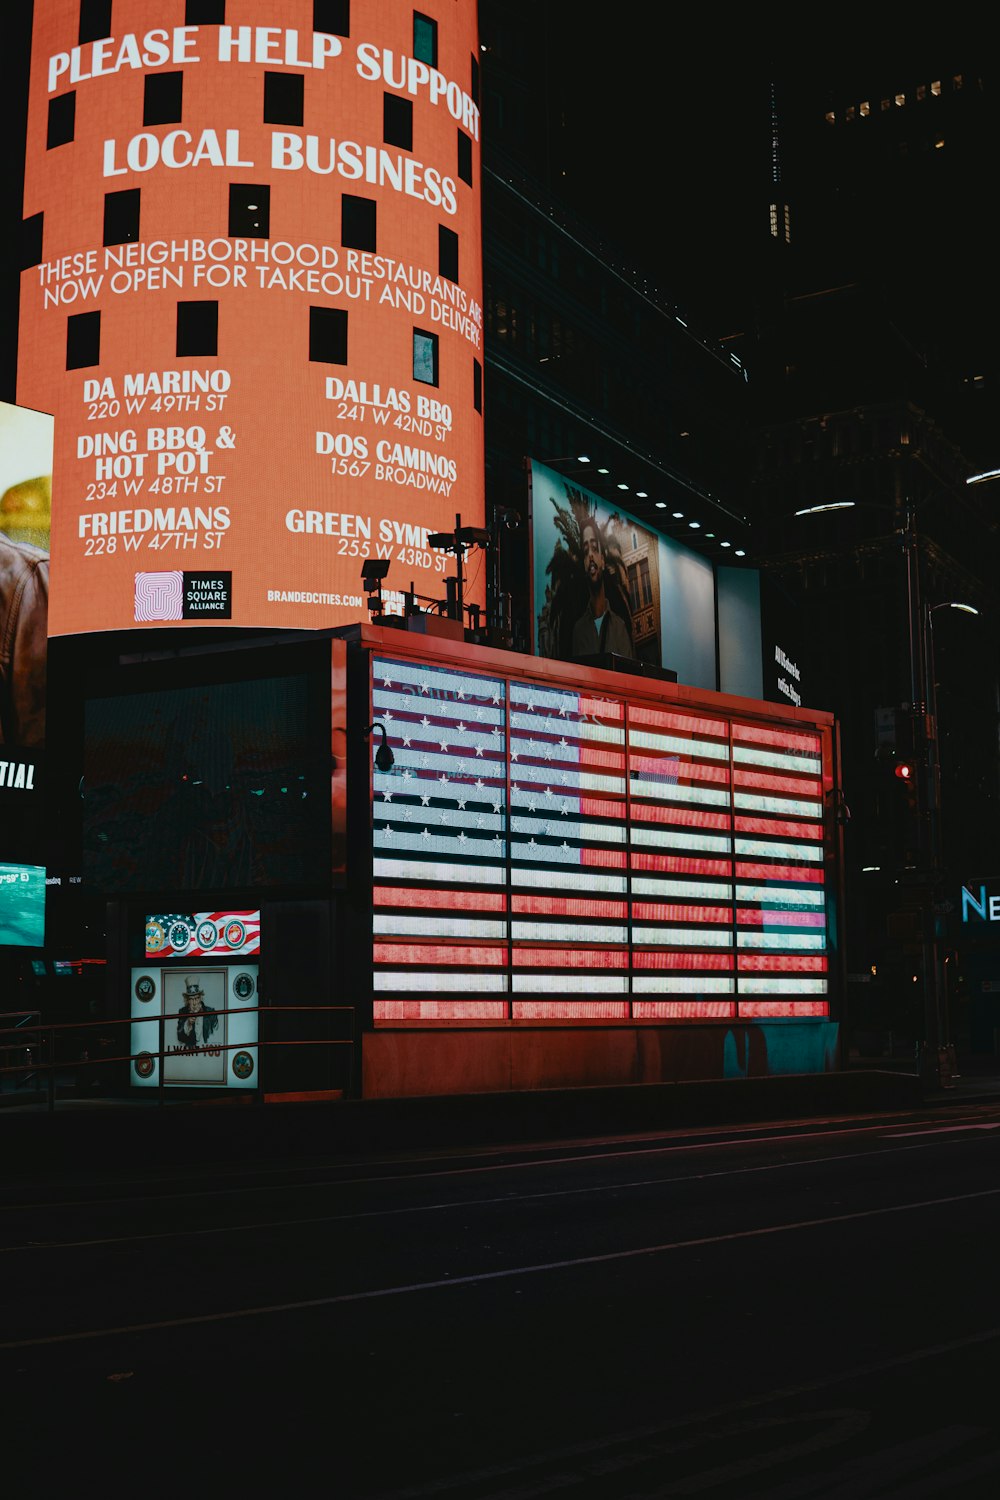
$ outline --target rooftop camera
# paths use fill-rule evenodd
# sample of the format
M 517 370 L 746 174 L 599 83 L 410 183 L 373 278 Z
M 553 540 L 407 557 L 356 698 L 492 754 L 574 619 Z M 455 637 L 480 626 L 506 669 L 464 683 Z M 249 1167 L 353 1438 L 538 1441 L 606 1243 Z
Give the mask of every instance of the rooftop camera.
M 386 577 L 390 566 L 390 560 L 381 558 L 369 558 L 364 561 L 361 573 L 361 577 L 370 592 L 375 592 L 378 584 Z

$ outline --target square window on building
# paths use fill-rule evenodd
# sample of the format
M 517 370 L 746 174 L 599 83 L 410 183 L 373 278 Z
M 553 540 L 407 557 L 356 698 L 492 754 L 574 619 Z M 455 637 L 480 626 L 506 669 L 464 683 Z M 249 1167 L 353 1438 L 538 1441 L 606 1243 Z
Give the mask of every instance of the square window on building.
M 264 123 L 301 126 L 304 120 L 304 74 L 264 72 L 264 96 L 263 117 Z
M 112 35 L 111 12 L 111 0 L 80 0 L 80 10 L 78 40 L 81 45 L 107 38 Z
M 269 202 L 270 188 L 266 185 L 242 184 L 230 184 L 229 197 L 228 236 L 264 239 L 269 238 Z
M 413 140 L 413 105 L 411 101 L 386 92 L 383 97 L 383 138 L 385 143 L 407 150 L 412 150 Z
M 218 302 L 214 300 L 177 302 L 176 353 L 177 357 L 192 356 L 215 356 L 218 352 Z
M 225 0 L 185 0 L 185 25 L 221 25 L 225 23 Z
M 107 246 L 139 241 L 140 189 L 135 188 L 106 193 L 104 197 L 103 244 Z
M 413 57 L 433 67 L 437 67 L 438 39 L 437 21 L 415 10 L 413 16 Z
M 75 130 L 75 90 L 48 100 L 47 136 L 46 147 L 51 149 L 73 141 Z
M 314 0 L 313 9 L 313 31 L 344 37 L 350 36 L 350 0 Z
M 483 410 L 483 370 L 480 362 L 473 358 L 473 391 L 474 409 L 481 414 Z
M 473 185 L 472 150 L 472 140 L 463 130 L 457 129 L 458 145 L 458 156 L 457 169 L 459 178 L 471 186 Z
M 309 361 L 343 365 L 348 361 L 348 313 L 344 309 L 312 306 L 309 310 Z
M 21 222 L 20 263 L 19 270 L 27 270 L 41 263 L 43 256 L 43 236 L 44 212 L 39 212 Z
M 179 71 L 155 72 L 146 74 L 144 80 L 143 124 L 149 126 L 177 123 L 182 120 L 183 92 L 183 73 Z
M 66 370 L 96 366 L 100 361 L 100 339 L 101 317 L 100 310 L 68 316 L 67 324 Z
M 375 251 L 377 247 L 376 235 L 377 221 L 377 208 L 375 200 L 344 193 L 341 200 L 341 244 L 346 247 L 366 251 Z
M 436 334 L 415 328 L 413 332 L 413 379 L 418 382 L 437 386 L 439 382 L 439 340 Z
M 438 271 L 439 275 L 454 282 L 459 280 L 459 242 L 457 233 L 446 226 L 439 224 L 438 233 Z

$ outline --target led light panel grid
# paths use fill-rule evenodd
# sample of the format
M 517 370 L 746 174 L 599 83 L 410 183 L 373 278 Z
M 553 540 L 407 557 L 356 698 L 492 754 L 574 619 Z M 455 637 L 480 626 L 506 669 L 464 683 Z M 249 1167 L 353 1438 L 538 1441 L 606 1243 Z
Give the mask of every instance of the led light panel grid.
M 706 1021 L 758 1017 L 810 1018 L 829 1015 L 822 738 L 810 729 L 782 729 L 679 708 L 663 709 L 560 687 L 377 657 L 372 662 L 372 719 L 384 724 L 396 763 L 390 775 L 373 771 L 373 982 L 375 1024 L 494 1024 L 502 1022 Z

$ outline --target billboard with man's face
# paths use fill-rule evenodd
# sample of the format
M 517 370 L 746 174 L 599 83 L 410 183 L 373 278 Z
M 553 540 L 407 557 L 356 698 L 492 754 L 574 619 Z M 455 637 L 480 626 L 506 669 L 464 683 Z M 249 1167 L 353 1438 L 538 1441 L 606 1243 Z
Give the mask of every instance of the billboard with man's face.
M 81 10 L 79 0 L 48 0 L 34 9 L 23 214 L 30 251 L 21 286 L 18 400 L 56 412 L 53 634 L 162 626 L 335 628 L 367 616 L 361 568 L 369 557 L 390 560 L 389 588 L 443 598 L 448 558 L 427 545 L 428 534 L 484 524 L 482 295 L 477 20 L 475 0 L 426 0 L 418 10 L 386 0 L 350 6 L 314 0 L 263 0 L 213 7 L 114 0 L 107 36 L 85 34 L 100 6 Z M 473 582 L 469 603 L 483 603 L 484 585 Z
M 48 592 L 53 446 L 53 417 L 47 413 L 0 402 L 0 791 L 32 791 L 37 769 L 37 759 L 45 744 Z
M 596 494 L 538 463 L 530 463 L 533 546 L 535 644 L 537 655 L 582 662 L 592 657 L 614 655 L 673 670 L 681 682 L 709 688 L 717 688 L 715 585 L 713 564 L 691 550 L 647 528 L 622 508 L 608 506 Z

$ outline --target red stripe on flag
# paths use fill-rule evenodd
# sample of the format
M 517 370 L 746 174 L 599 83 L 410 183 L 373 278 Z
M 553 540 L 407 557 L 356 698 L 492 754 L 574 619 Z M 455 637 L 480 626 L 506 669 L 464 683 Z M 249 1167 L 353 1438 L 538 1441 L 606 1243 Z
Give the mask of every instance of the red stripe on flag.
M 627 906 L 625 902 L 592 899 L 535 895 L 516 895 L 512 897 L 511 909 L 514 914 L 616 919 L 624 921 L 627 917 Z
M 525 947 L 514 943 L 512 950 L 512 964 L 516 968 L 592 969 L 596 971 L 611 969 L 620 970 L 628 967 L 628 953 L 626 949 L 605 948 L 587 949 L 544 947 Z
M 739 787 L 749 787 L 775 791 L 786 796 L 798 796 L 820 800 L 822 789 L 822 784 L 819 772 L 815 777 L 807 779 L 800 776 L 783 775 L 770 772 L 743 770 L 739 767 L 734 767 L 734 784 Z
M 433 945 L 428 944 L 377 942 L 373 946 L 373 959 L 376 964 L 407 965 L 434 965 L 470 967 L 504 966 L 506 962 L 506 946 L 477 946 L 441 944 Z
M 626 853 L 624 849 L 610 850 L 592 847 L 584 847 L 579 850 L 580 857 L 579 864 L 586 867 L 624 868 L 626 864 Z
M 664 1019 L 679 1020 L 724 1019 L 734 1017 L 736 1013 L 735 1000 L 634 1000 L 633 1005 L 633 1017 L 638 1020 Z
M 668 871 L 678 873 L 711 876 L 730 876 L 732 869 L 731 861 L 727 859 L 710 859 L 700 856 L 666 855 L 632 852 L 632 869 L 640 870 Z
M 666 806 L 652 802 L 642 802 L 633 800 L 631 807 L 631 822 L 657 823 L 680 827 L 691 827 L 699 829 L 730 829 L 730 817 L 728 813 L 707 811 L 702 809 Z
M 633 957 L 633 967 L 637 970 L 680 970 L 685 971 L 734 972 L 734 956 L 732 952 L 721 952 L 714 950 L 709 952 L 648 949 L 636 948 Z
M 737 815 L 733 821 L 736 833 L 765 835 L 769 837 L 791 837 L 803 840 L 823 840 L 823 828 L 821 822 L 801 823 L 756 816 Z
M 738 967 L 741 972 L 798 972 L 805 973 L 828 972 L 828 960 L 825 955 L 740 953 L 738 960 Z
M 729 785 L 730 775 L 728 766 L 668 756 L 633 755 L 629 759 L 630 769 L 634 775 L 648 775 L 672 785 L 688 785 L 701 782 Z
M 724 741 L 728 741 L 728 724 L 724 721 L 687 715 L 664 710 L 653 709 L 640 705 L 630 705 L 630 725 L 636 725 L 675 730 L 685 734 L 696 736 L 709 736 Z
M 621 725 L 624 720 L 624 705 L 622 701 L 600 699 L 581 694 L 578 699 L 579 712 L 582 719 L 613 725 Z
M 635 901 L 633 905 L 633 920 L 667 921 L 682 923 L 694 922 L 705 923 L 723 923 L 731 925 L 734 909 L 730 906 L 663 903 Z
M 821 866 L 812 865 L 772 864 L 737 861 L 735 871 L 737 878 L 793 882 L 797 884 L 824 884 L 824 872 Z
M 512 1006 L 512 1016 L 513 1020 L 550 1021 L 574 1020 L 581 1021 L 624 1020 L 628 1018 L 628 1002 L 623 1000 L 609 1000 L 587 1001 L 567 999 L 563 1000 L 547 1000 L 513 1001 Z
M 401 887 L 376 885 L 373 889 L 373 904 L 377 907 L 387 907 L 392 906 L 425 909 L 464 910 L 491 912 L 502 912 L 506 910 L 506 898 L 504 892 L 478 891 L 458 891 L 453 889 Z
M 775 730 L 733 721 L 732 732 L 734 741 L 767 745 L 794 750 L 800 753 L 808 753 L 819 754 L 821 746 L 819 736 Z
M 424 1021 L 450 1021 L 459 1020 L 489 1022 L 506 1020 L 507 1016 L 507 1002 L 503 1000 L 457 1000 L 443 999 L 401 1000 L 375 999 L 373 1013 L 375 1022 Z
M 829 1015 L 829 1003 L 824 1000 L 792 1001 L 764 1000 L 758 1001 L 740 1000 L 738 1004 L 739 1017 L 820 1017 Z

